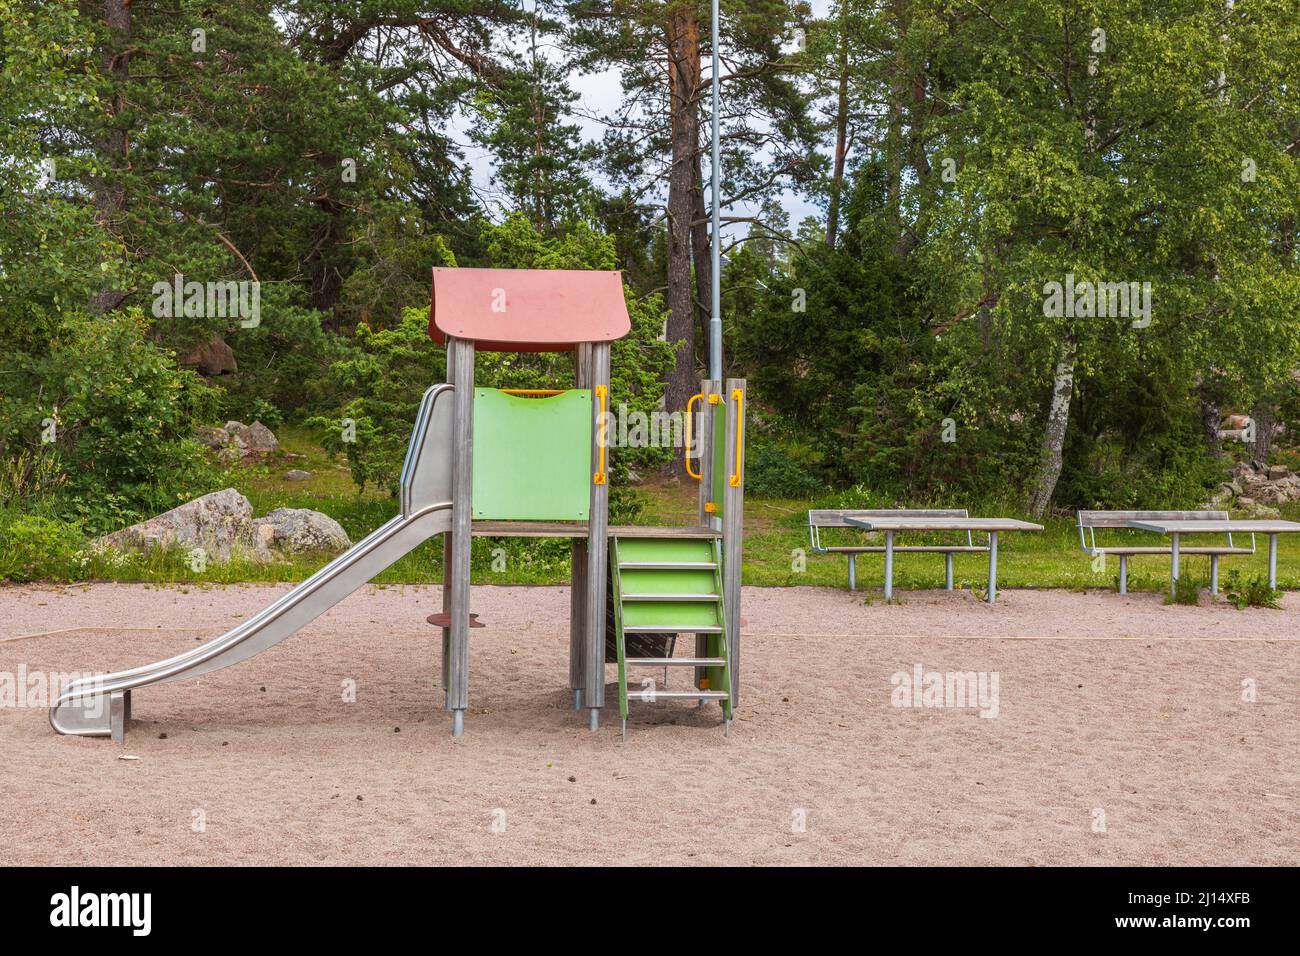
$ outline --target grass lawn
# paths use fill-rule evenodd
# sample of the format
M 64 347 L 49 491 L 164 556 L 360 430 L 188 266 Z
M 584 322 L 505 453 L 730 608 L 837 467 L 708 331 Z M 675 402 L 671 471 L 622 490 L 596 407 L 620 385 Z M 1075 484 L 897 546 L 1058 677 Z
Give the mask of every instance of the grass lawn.
M 359 496 L 345 462 L 330 460 L 307 431 L 287 426 L 277 432 L 285 452 L 299 456 L 236 469 L 230 482 L 250 499 L 257 516 L 279 507 L 311 508 L 336 518 L 355 542 L 396 514 L 396 501 L 374 488 Z M 767 586 L 847 586 L 847 561 L 843 556 L 811 554 L 806 523 L 810 500 L 746 498 L 744 583 Z M 1099 571 L 1082 551 L 1073 517 L 1050 517 L 1043 532 L 1002 534 L 999 547 L 999 588 L 1116 588 L 1119 560 L 1111 558 Z M 560 584 L 569 581 L 569 544 L 567 540 L 475 538 L 472 574 L 477 584 Z M 264 565 L 239 560 L 194 572 L 176 555 L 158 555 L 134 566 L 96 577 L 164 582 L 300 581 L 323 565 L 325 558 Z M 639 524 L 674 525 L 694 523 L 696 485 L 653 475 L 637 486 L 647 503 Z M 433 583 L 441 580 L 441 540 L 436 539 L 418 548 L 375 579 L 377 583 Z M 896 555 L 895 566 L 896 600 L 909 589 L 943 587 L 945 566 L 941 555 Z M 1168 587 L 1169 557 L 1131 558 L 1129 568 L 1129 589 L 1160 591 Z M 1300 535 L 1279 538 L 1278 578 L 1282 589 L 1300 588 Z M 957 555 L 954 574 L 957 586 L 982 590 L 988 581 L 986 555 Z M 1256 555 L 1223 559 L 1220 582 L 1234 569 L 1244 578 L 1267 573 L 1267 540 L 1260 537 Z M 883 575 L 883 555 L 862 555 L 857 562 L 858 583 L 866 598 L 879 592 Z M 1208 581 L 1208 558 L 1184 558 L 1183 573 Z M 283 476 L 294 467 L 313 472 L 309 481 L 289 481 Z M 846 529 L 836 534 L 846 543 L 861 540 L 863 533 Z M 1284 517 L 1300 520 L 1300 503 L 1283 507 Z M 823 544 L 832 543 L 833 534 L 823 533 Z

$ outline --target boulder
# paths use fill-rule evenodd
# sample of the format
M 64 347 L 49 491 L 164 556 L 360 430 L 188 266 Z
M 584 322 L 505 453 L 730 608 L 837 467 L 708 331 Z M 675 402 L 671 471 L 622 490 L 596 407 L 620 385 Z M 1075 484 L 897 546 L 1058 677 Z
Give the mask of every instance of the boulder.
M 339 553 L 351 546 L 351 541 L 342 527 L 333 519 L 323 514 L 307 509 L 278 508 L 252 523 L 254 547 L 259 552 L 277 552 L 284 555 L 317 552 Z
M 231 436 L 225 428 L 217 427 L 202 426 L 195 429 L 195 437 L 203 445 L 211 449 L 218 450 L 224 448 L 231 441 Z
M 314 475 L 309 471 L 298 469 L 292 469 L 285 474 L 286 480 L 297 481 L 301 481 L 310 480 Z
M 95 545 L 121 550 L 147 550 L 157 547 L 203 548 L 209 560 L 228 561 L 237 546 L 246 541 L 252 517 L 252 506 L 246 498 L 232 487 L 195 499 L 165 513 L 97 539 Z
M 278 440 L 272 431 L 258 420 L 247 426 L 237 421 L 226 422 L 225 429 L 247 455 L 270 454 L 278 451 L 280 446 Z
M 204 550 L 208 562 L 225 562 L 238 555 L 265 562 L 304 552 L 340 552 L 352 546 L 348 536 L 335 519 L 308 509 L 276 509 L 263 518 L 254 520 L 249 500 L 232 487 L 197 498 L 161 515 L 97 539 L 93 546 L 118 550 L 148 550 L 156 547 Z
M 232 350 L 224 340 L 217 336 L 207 342 L 196 346 L 177 361 L 180 366 L 194 368 L 205 375 L 214 376 L 238 371 L 238 365 Z
M 1285 479 L 1291 476 L 1291 472 L 1286 466 L 1280 465 L 1271 465 L 1267 471 L 1267 476 L 1270 481 L 1276 481 Z

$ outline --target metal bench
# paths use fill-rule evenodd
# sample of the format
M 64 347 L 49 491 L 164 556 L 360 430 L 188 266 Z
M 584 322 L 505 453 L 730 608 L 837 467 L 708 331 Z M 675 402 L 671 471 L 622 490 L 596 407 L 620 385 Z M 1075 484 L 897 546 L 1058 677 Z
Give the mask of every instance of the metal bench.
M 1229 521 L 1229 514 L 1225 511 L 1135 511 L 1079 510 L 1078 519 L 1081 546 L 1088 555 L 1117 555 L 1120 561 L 1119 590 L 1121 594 L 1127 594 L 1127 573 L 1128 557 L 1136 555 L 1170 555 L 1172 563 L 1175 552 L 1173 546 L 1096 545 L 1096 532 L 1097 528 L 1135 530 L 1133 522 L 1174 520 L 1207 521 Z M 1247 555 L 1255 553 L 1255 537 L 1252 532 L 1250 548 L 1234 546 L 1231 531 L 1225 531 L 1227 538 L 1226 546 L 1181 547 L 1178 553 L 1210 556 L 1212 593 L 1218 593 L 1219 558 L 1228 555 Z
M 856 555 L 866 553 L 884 553 L 887 549 L 882 545 L 825 546 L 821 543 L 820 529 L 853 527 L 845 519 L 850 517 L 869 518 L 969 518 L 967 509 L 812 509 L 808 513 L 811 548 L 815 554 L 846 554 L 848 558 L 848 578 L 850 590 L 856 590 Z M 971 532 L 966 530 L 967 543 L 963 545 L 918 545 L 894 546 L 893 552 L 932 553 L 945 555 L 946 571 L 946 589 L 953 590 L 953 558 L 956 553 L 984 553 L 990 551 L 987 545 L 974 546 Z

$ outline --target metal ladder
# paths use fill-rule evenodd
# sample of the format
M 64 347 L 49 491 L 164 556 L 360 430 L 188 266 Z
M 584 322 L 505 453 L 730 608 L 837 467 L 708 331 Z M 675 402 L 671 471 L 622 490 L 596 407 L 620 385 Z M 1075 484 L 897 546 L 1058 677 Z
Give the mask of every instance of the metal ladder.
M 718 701 L 723 709 L 725 735 L 729 736 L 732 713 L 720 554 L 717 539 L 694 537 L 611 537 L 610 545 L 618 671 L 619 701 L 622 732 L 626 737 L 629 697 L 649 703 L 666 700 Z M 627 657 L 625 635 L 695 633 L 696 657 Z M 639 690 L 628 691 L 628 669 L 636 667 L 666 668 L 687 667 L 694 669 L 694 686 L 687 690 L 658 689 L 652 677 L 644 679 Z

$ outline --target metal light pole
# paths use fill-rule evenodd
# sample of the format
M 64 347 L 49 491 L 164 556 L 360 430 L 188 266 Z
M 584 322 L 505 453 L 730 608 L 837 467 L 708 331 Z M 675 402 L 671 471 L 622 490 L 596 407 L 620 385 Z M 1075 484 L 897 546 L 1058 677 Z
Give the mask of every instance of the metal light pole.
M 722 324 L 720 310 L 720 154 L 719 33 L 719 0 L 712 0 L 712 98 L 711 187 L 712 191 L 711 294 L 709 333 L 709 376 L 711 380 L 722 383 Z

